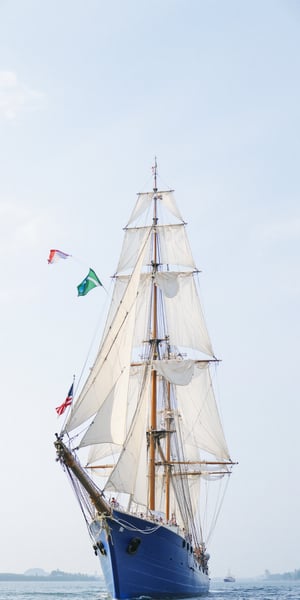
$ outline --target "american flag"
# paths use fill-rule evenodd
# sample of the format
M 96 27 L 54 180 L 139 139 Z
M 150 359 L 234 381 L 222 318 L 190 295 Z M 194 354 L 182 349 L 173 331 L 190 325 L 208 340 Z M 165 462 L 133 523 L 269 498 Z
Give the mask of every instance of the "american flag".
M 73 386 L 74 384 L 72 383 L 71 387 L 65 400 L 60 406 L 56 407 L 56 411 L 59 416 L 63 414 L 67 407 L 71 405 L 73 400 Z

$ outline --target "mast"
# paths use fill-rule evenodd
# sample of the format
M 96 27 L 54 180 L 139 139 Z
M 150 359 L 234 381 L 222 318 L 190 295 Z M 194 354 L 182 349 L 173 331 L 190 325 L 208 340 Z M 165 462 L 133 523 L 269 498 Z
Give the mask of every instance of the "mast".
M 155 439 L 157 424 L 157 374 L 154 368 L 151 375 L 151 396 L 150 419 L 149 446 L 149 510 L 155 510 L 155 461 L 156 439 Z M 156 360 L 158 353 L 157 342 L 157 287 L 154 278 L 157 268 L 157 232 L 156 228 L 157 222 L 157 161 L 155 156 L 155 164 L 153 168 L 154 184 L 153 190 L 154 194 L 153 198 L 154 202 L 153 213 L 153 255 L 152 266 L 153 288 L 153 301 L 152 324 L 152 336 L 151 340 L 152 348 L 152 356 L 153 360 Z
M 167 397 L 166 416 L 167 414 L 166 423 L 166 454 L 165 477 L 165 489 L 166 493 L 165 506 L 166 521 L 168 522 L 170 518 L 170 485 L 171 469 L 170 460 L 171 456 L 170 451 L 170 437 L 171 433 L 170 431 L 171 427 L 170 404 L 170 382 L 167 382 Z

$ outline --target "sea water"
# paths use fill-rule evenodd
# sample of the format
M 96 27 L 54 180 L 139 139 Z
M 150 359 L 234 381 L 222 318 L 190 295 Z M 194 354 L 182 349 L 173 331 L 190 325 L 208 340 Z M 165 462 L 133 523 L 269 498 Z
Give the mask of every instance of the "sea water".
M 36 581 L 26 581 L 8 582 L 0 581 L 0 600 L 109 600 L 109 595 L 107 594 L 103 580 L 96 580 L 85 582 L 62 582 Z M 240 580 L 234 583 L 225 583 L 221 581 L 211 581 L 210 591 L 207 596 L 201 597 L 201 600 L 241 600 L 300 600 L 300 581 L 273 581 L 258 580 L 244 581 Z

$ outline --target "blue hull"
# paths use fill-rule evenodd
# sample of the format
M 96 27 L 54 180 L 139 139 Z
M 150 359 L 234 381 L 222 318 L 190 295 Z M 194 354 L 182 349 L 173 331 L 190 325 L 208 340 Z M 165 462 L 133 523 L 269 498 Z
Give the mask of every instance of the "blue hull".
M 106 517 L 101 526 L 98 522 L 92 523 L 91 528 L 97 547 L 97 553 L 99 557 L 107 588 L 112 597 L 123 600 L 143 596 L 154 598 L 163 598 L 190 597 L 208 593 L 209 587 L 209 578 L 206 569 L 195 559 L 192 548 L 181 536 L 170 528 L 114 510 L 113 517 Z

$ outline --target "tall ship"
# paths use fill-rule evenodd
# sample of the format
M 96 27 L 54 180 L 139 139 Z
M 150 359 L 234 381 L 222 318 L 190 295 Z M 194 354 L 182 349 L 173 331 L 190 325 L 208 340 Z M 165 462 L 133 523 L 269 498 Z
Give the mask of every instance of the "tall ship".
M 56 434 L 55 445 L 58 459 L 70 479 L 88 527 L 94 551 L 100 561 L 108 592 L 115 599 L 192 597 L 208 593 L 210 582 L 207 545 L 219 511 L 220 492 L 207 492 L 227 480 L 233 465 L 225 438 L 213 386 L 214 374 L 218 362 L 213 350 L 200 303 L 198 280 L 199 273 L 190 248 L 185 223 L 175 201 L 174 190 L 159 190 L 157 164 L 155 160 L 152 191 L 140 193 L 124 231 L 124 242 L 114 278 L 114 288 L 98 352 L 86 380 L 70 408 L 61 432 Z
M 224 578 L 224 582 L 229 583 L 234 583 L 236 581 L 235 577 L 231 574 L 230 569 L 227 574 Z

